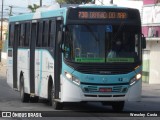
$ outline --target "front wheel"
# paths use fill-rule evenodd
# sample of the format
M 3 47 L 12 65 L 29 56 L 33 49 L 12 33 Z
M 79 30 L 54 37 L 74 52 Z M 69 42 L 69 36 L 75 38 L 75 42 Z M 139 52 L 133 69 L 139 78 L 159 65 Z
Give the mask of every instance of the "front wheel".
M 24 80 L 23 75 L 20 79 L 20 93 L 21 101 L 24 102 L 29 102 L 30 98 L 30 95 L 26 93 L 25 94 L 24 84 Z
M 53 87 L 51 86 L 54 86 L 50 84 L 48 87 L 48 105 L 50 106 L 54 105 L 52 104 L 53 102 Z
M 30 97 L 30 102 L 35 103 L 37 103 L 39 101 L 39 97 L 37 96 L 33 97 Z
M 63 108 L 63 103 L 55 101 L 53 101 L 53 108 L 57 110 L 62 110 Z
M 124 105 L 125 102 L 123 101 L 117 101 L 119 102 L 115 102 L 112 104 L 112 108 L 115 112 L 119 112 L 123 111 Z
M 54 93 L 54 88 L 52 84 L 50 84 L 48 88 L 48 104 L 49 106 L 53 106 L 54 109 L 59 110 L 63 109 L 63 103 L 53 100 L 55 99 L 54 96 L 55 91 Z

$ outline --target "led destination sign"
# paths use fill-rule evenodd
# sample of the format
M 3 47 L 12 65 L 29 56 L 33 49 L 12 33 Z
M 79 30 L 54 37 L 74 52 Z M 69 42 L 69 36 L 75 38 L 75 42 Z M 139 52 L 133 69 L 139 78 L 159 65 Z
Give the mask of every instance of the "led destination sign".
M 78 14 L 78 18 L 81 19 L 127 19 L 127 13 L 125 12 L 97 12 L 83 11 L 79 11 Z
M 134 22 L 134 24 L 140 23 L 140 19 L 139 12 L 137 9 L 126 9 L 120 8 L 122 9 L 112 8 L 71 8 L 68 10 L 67 19 L 67 23 L 70 24 L 74 23 L 74 24 L 78 22 L 80 23 L 84 23 L 84 21 L 91 23 L 105 23 L 110 22 L 121 23 L 122 21 L 126 21 L 124 22 L 129 23 Z

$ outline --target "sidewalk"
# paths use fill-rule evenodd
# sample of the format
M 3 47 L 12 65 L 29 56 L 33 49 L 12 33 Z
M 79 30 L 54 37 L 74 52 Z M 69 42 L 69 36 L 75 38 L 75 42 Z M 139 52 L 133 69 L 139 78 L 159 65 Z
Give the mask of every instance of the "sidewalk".
M 143 97 L 148 96 L 154 97 L 155 96 L 160 97 L 160 84 L 152 84 L 142 83 L 142 97 L 145 96 Z
M 0 66 L 0 77 L 6 78 L 6 59 L 1 59 Z

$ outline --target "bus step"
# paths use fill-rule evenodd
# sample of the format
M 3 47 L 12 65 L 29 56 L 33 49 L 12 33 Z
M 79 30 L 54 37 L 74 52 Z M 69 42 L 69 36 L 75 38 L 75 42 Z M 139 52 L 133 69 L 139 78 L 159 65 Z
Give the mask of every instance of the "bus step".
M 18 91 L 18 88 L 12 88 L 16 91 Z
M 61 102 L 61 99 L 54 99 L 54 101 L 59 102 Z

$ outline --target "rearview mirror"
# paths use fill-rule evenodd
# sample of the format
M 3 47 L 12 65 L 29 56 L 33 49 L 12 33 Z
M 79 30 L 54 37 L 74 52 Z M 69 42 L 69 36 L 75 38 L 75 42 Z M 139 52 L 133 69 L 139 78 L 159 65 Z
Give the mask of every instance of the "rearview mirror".
M 146 47 L 146 36 L 145 38 L 143 34 L 142 39 L 142 49 L 145 49 Z

